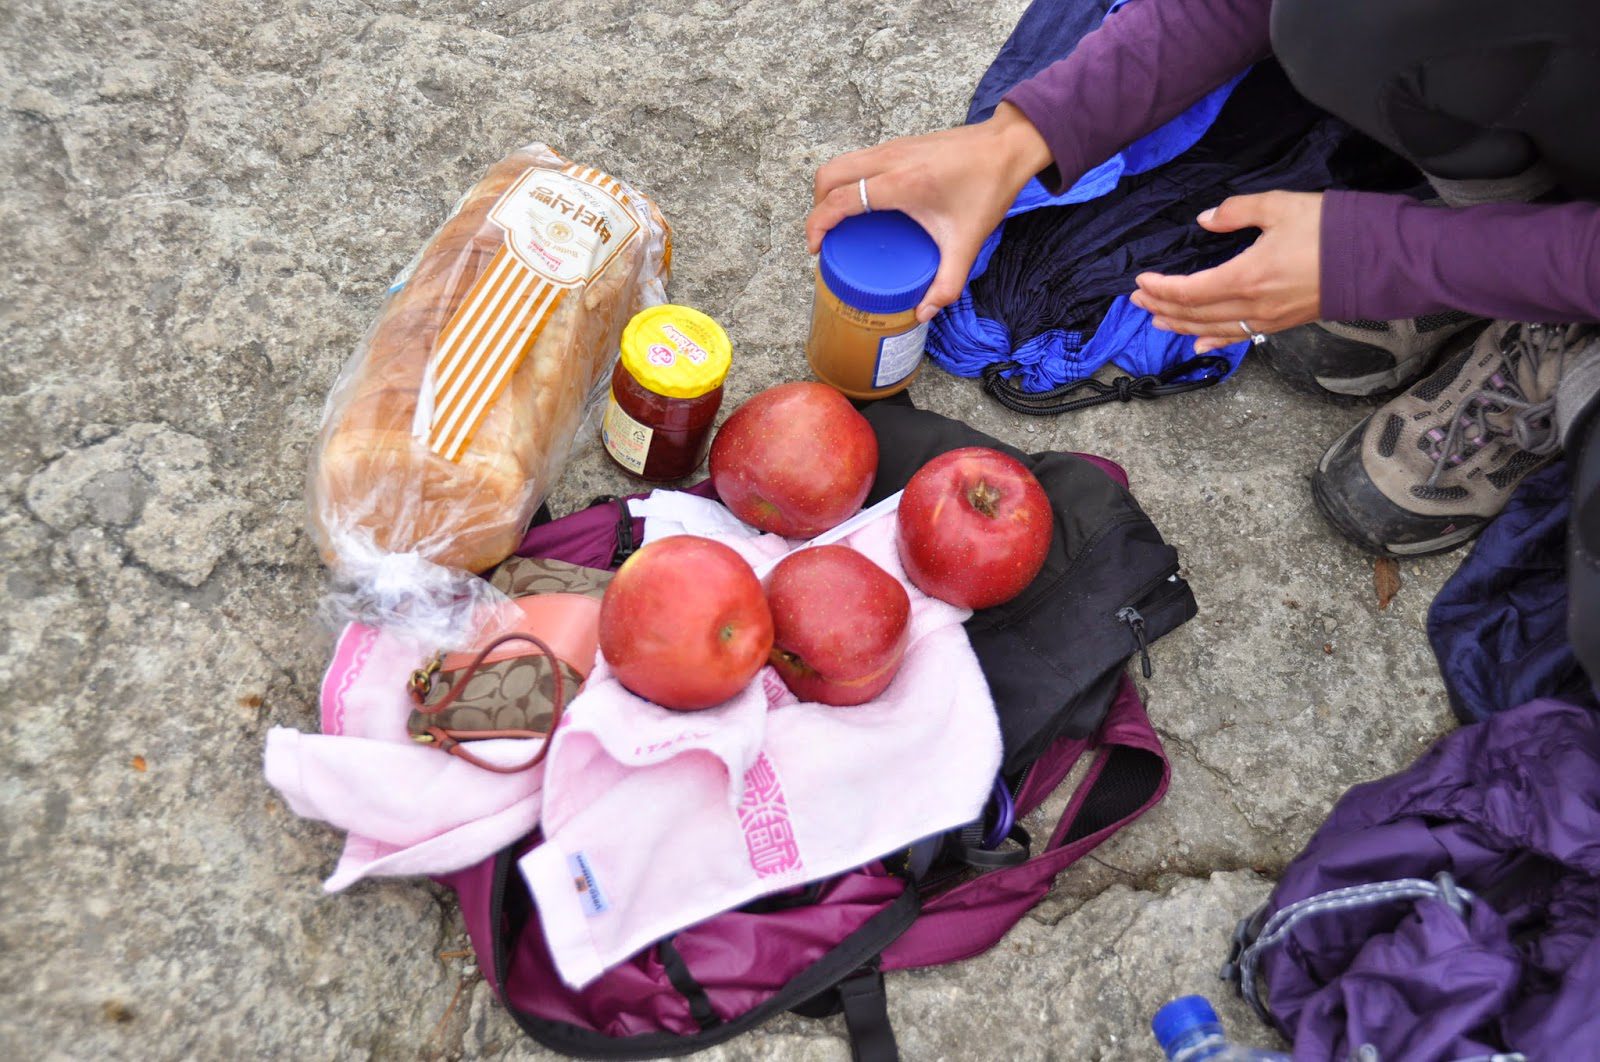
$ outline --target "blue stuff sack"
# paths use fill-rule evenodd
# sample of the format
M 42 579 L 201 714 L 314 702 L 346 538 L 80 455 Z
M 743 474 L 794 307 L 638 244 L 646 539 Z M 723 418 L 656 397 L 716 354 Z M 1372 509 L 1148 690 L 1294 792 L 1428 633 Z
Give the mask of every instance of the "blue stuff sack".
M 1297 95 L 1276 63 L 1266 62 L 1229 80 L 1178 116 L 1083 175 L 1068 189 L 1054 196 L 1036 179 L 1029 182 L 978 256 L 962 297 L 934 318 L 928 341 L 929 355 L 951 374 L 983 379 L 986 391 L 1020 412 L 1054 414 L 1107 401 L 1159 396 L 1216 384 L 1235 371 L 1249 347 L 1245 340 L 1196 358 L 1192 338 L 1160 331 L 1128 300 L 1140 272 L 1187 273 L 1217 265 L 1249 246 L 1254 233 L 1208 233 L 1195 223 L 1196 214 L 1230 196 L 1278 189 L 1312 190 L 1349 185 L 1407 190 L 1418 182 L 1414 169 Z M 978 86 L 967 117 L 970 123 L 987 119 L 1009 89 L 1069 53 L 1081 38 L 1128 0 L 1035 0 Z M 1105 384 L 1087 379 L 1110 361 L 1133 375 Z

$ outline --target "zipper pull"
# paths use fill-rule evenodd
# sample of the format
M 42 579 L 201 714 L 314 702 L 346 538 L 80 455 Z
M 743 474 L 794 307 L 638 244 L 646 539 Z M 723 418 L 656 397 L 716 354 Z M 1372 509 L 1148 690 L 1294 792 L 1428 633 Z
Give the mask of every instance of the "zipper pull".
M 1141 671 L 1144 678 L 1149 679 L 1154 674 L 1148 647 L 1145 619 L 1137 609 L 1127 605 L 1116 613 L 1116 618 L 1128 625 L 1138 644 L 1141 661 Z

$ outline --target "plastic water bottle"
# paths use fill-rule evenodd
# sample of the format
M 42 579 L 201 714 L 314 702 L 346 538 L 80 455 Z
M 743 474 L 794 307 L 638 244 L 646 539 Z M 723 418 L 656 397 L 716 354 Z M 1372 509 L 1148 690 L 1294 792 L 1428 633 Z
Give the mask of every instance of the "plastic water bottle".
M 1232 1044 L 1226 1038 L 1218 1016 L 1208 999 L 1201 996 L 1186 996 L 1169 1002 L 1158 1011 L 1152 1020 L 1152 1030 L 1170 1062 L 1290 1062 L 1290 1056 L 1282 1053 L 1255 1049 Z

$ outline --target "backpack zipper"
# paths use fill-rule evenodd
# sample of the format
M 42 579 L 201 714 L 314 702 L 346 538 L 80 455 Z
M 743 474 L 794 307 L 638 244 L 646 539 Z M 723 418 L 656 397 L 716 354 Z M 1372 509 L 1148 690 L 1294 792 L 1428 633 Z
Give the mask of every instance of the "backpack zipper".
M 1149 679 L 1153 676 L 1153 668 L 1148 648 L 1145 619 L 1137 609 L 1131 606 L 1125 606 L 1116 613 L 1116 618 L 1128 626 L 1137 642 L 1141 661 L 1141 671 L 1144 678 Z
M 1128 627 L 1136 642 L 1141 661 L 1141 674 L 1148 680 L 1153 674 L 1146 620 L 1140 608 L 1158 610 L 1169 602 L 1182 594 L 1187 584 L 1181 577 L 1179 565 L 1174 564 L 1166 569 L 1155 579 L 1141 586 L 1129 603 L 1114 613 L 1114 618 Z
M 980 610 L 966 624 L 978 624 L 983 629 L 1002 630 L 1017 622 L 1017 617 L 1032 610 L 1038 600 L 1055 592 L 1059 587 L 1070 584 L 1082 566 L 1106 537 L 1123 526 L 1149 520 L 1141 511 L 1123 514 L 1099 526 L 1080 547 L 1076 554 L 1068 558 L 1068 565 L 1061 575 L 1044 587 L 1035 588 L 1032 583 L 1013 603 L 1018 608 L 1003 614 L 995 610 Z M 1176 572 L 1178 567 L 1174 566 L 1169 571 Z
M 1010 794 L 1014 803 L 1019 798 L 1029 779 L 1036 764 L 1037 760 L 1032 763 L 1029 763 L 1024 769 L 1016 782 L 1010 789 Z

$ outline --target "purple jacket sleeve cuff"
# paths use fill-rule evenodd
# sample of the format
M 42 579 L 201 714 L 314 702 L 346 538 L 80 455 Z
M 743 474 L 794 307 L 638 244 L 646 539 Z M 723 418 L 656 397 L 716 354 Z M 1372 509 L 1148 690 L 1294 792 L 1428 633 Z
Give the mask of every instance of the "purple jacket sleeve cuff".
M 1511 203 L 1454 208 L 1424 204 L 1402 196 L 1332 190 L 1324 195 L 1320 237 L 1321 313 L 1324 319 L 1396 319 L 1455 309 L 1485 317 L 1523 321 L 1600 322 L 1600 204 L 1581 202 L 1548 205 Z
M 1400 204 L 1407 201 L 1400 196 L 1370 195 L 1335 190 L 1323 193 L 1320 238 L 1320 314 L 1324 320 L 1346 320 L 1360 318 L 1389 319 L 1377 309 L 1405 296 L 1404 292 L 1385 291 L 1394 281 L 1375 283 L 1371 277 L 1362 278 L 1363 246 L 1371 241 L 1371 233 L 1394 229 L 1394 216 Z M 1364 250 L 1366 264 L 1371 265 L 1373 256 L 1382 250 L 1368 246 Z
M 1038 78 L 1018 83 L 1002 99 L 1017 107 L 1040 133 L 1050 151 L 1053 161 L 1052 165 L 1038 175 L 1040 181 L 1052 195 L 1060 195 L 1090 167 L 1081 157 L 1081 143 L 1072 126 L 1056 117 L 1063 109 L 1053 94 Z

